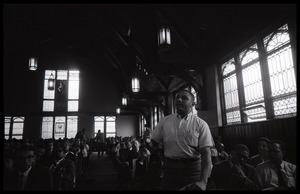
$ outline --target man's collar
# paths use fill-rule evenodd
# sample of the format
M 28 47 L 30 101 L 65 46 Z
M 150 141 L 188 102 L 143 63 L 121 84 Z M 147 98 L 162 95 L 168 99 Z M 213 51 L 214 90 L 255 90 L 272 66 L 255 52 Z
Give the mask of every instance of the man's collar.
M 180 113 L 179 115 L 177 111 L 176 115 L 177 113 L 177 117 L 181 118 L 181 119 L 189 120 L 190 118 L 193 114 L 192 115 L 192 110 L 183 118 L 182 119 Z
M 29 173 L 32 167 L 31 165 L 31 167 L 24 171 L 25 172 L 21 172 L 19 173 L 24 175 L 22 176 L 28 176 Z

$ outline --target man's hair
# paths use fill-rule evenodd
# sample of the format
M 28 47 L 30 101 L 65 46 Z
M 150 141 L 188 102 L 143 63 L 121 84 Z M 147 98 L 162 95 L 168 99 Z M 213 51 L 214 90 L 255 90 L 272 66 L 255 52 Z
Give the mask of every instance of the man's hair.
M 24 145 L 20 145 L 16 150 L 16 154 L 17 153 L 28 151 L 31 151 L 35 153 L 35 151 L 33 147 L 25 144 L 22 144 Z
M 268 138 L 264 137 L 260 137 L 258 140 L 258 142 L 263 141 L 267 143 L 267 144 L 271 142 L 270 141 Z

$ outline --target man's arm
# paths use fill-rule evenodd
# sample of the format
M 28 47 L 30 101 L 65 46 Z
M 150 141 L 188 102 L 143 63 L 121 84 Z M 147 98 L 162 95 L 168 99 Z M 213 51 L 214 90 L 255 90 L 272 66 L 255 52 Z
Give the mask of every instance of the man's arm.
M 202 190 L 206 190 L 206 187 L 208 179 L 211 173 L 212 168 L 211 153 L 211 148 L 209 147 L 205 147 L 200 149 L 201 157 L 201 172 L 200 181 L 196 182 L 196 185 L 202 189 Z
M 148 148 L 149 148 L 150 152 L 155 153 L 159 152 L 159 144 L 155 141 L 151 139 L 151 141 Z

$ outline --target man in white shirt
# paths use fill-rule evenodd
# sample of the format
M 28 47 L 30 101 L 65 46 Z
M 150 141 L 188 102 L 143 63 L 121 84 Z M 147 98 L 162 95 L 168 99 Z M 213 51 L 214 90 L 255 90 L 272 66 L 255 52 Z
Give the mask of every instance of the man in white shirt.
M 295 165 L 283 160 L 285 152 L 285 146 L 283 142 L 278 140 L 274 140 L 269 142 L 268 148 L 269 160 L 263 162 L 257 165 L 256 170 L 258 177 L 258 182 L 257 184 L 261 190 L 285 190 L 296 189 L 296 165 Z
M 178 190 L 187 185 L 189 185 L 189 189 L 197 189 L 206 190 L 207 181 L 210 174 L 212 165 L 211 158 L 211 147 L 214 145 L 212 136 L 208 124 L 196 115 L 192 115 L 192 108 L 195 104 L 193 94 L 187 90 L 182 90 L 177 93 L 176 98 L 176 105 L 177 113 L 172 114 L 162 118 L 153 131 L 151 135 L 152 140 L 151 144 L 153 148 L 157 147 L 162 142 L 164 151 L 163 184 L 163 189 L 172 190 Z

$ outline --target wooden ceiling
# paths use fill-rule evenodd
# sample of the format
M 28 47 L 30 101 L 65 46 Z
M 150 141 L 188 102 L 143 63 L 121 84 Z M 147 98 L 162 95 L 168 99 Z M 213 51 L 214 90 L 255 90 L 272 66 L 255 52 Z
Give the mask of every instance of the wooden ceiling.
M 68 57 L 73 56 L 86 61 L 96 70 L 105 70 L 116 82 L 120 93 L 130 91 L 132 72 L 136 71 L 137 61 L 147 73 L 141 76 L 141 93 L 138 98 L 145 100 L 151 94 L 162 94 L 173 91 L 183 84 L 190 81 L 196 75 L 204 72 L 206 68 L 219 62 L 221 58 L 251 39 L 275 21 L 296 12 L 296 4 L 4 4 L 4 58 L 17 57 L 15 53 L 31 54 L 35 53 L 41 58 L 60 56 Z M 168 51 L 162 52 L 157 44 L 157 33 L 158 25 L 163 22 L 171 27 L 171 33 L 172 45 Z

